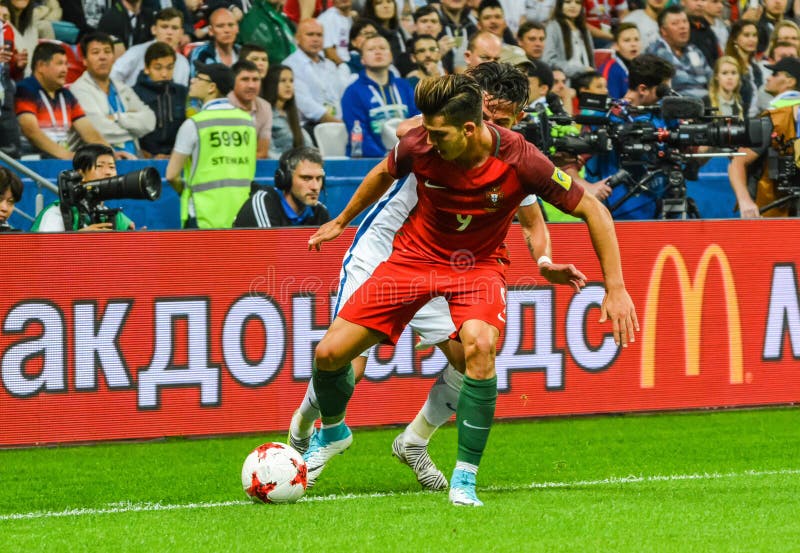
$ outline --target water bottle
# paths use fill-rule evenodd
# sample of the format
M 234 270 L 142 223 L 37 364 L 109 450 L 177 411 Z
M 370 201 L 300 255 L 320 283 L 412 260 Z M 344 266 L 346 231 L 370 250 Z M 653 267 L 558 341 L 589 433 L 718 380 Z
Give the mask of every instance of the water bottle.
M 359 120 L 355 120 L 350 136 L 350 158 L 361 158 L 363 154 L 363 133 L 360 121 Z

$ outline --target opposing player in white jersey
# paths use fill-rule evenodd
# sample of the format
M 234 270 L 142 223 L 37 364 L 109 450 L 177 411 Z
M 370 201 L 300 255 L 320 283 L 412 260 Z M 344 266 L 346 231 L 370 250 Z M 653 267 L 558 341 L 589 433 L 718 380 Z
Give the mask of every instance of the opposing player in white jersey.
M 447 358 L 448 364 L 433 386 L 424 405 L 415 418 L 393 442 L 393 454 L 415 472 L 418 481 L 425 489 L 438 490 L 447 488 L 449 482 L 428 456 L 427 445 L 434 431 L 449 420 L 455 411 L 465 368 L 464 354 L 460 343 L 449 338 L 456 333 L 447 302 L 441 296 L 433 299 L 420 309 L 409 324 L 421 337 L 418 348 L 437 345 Z M 375 268 L 390 256 L 395 235 L 417 203 L 417 182 L 412 172 L 406 179 L 395 182 L 369 212 L 357 230 L 353 243 L 344 257 L 336 306 L 336 312 L 372 273 Z M 484 99 L 484 119 L 509 128 L 522 117 L 521 107 L 526 104 L 528 96 L 528 78 L 511 65 L 489 62 L 472 68 L 469 72 L 486 92 Z M 560 265 L 552 264 L 549 234 L 535 196 L 528 196 L 521 204 L 517 214 L 532 257 L 537 260 L 542 276 L 552 283 L 572 285 L 577 291 L 585 284 L 585 276 L 571 264 Z M 316 420 L 320 414 L 311 380 L 305 396 L 292 418 L 289 435 L 289 444 L 302 453 L 308 448 Z M 357 381 L 364 375 L 369 349 L 352 363 Z M 416 123 L 410 122 L 404 126 L 406 131 Z

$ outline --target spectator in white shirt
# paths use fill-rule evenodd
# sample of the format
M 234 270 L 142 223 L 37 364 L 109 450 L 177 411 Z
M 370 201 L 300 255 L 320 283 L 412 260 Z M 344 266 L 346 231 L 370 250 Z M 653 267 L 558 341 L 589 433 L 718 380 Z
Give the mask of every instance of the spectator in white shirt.
M 318 22 L 322 25 L 324 30 L 323 47 L 325 56 L 337 65 L 347 62 L 350 58 L 349 49 L 349 35 L 353 20 L 351 16 L 352 10 L 352 0 L 334 0 L 333 5 L 318 17 Z
M 341 107 L 341 97 L 348 83 L 349 73 L 346 64 L 341 65 L 345 70 L 340 73 L 335 63 L 321 55 L 323 43 L 323 28 L 316 19 L 306 19 L 298 25 L 296 37 L 299 49 L 286 58 L 283 63 L 294 71 L 296 101 L 304 122 L 318 123 L 323 122 L 340 122 L 342 114 Z

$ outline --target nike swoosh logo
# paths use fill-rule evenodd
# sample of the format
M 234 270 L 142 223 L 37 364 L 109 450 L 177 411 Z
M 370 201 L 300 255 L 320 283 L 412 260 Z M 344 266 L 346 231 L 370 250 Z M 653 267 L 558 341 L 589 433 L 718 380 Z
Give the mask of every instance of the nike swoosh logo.
M 467 419 L 463 421 L 464 426 L 466 426 L 470 428 L 481 430 L 489 430 L 490 428 L 488 427 L 476 426 L 469 423 Z
M 435 189 L 446 189 L 446 187 L 433 184 L 428 180 L 426 179 L 425 184 L 424 182 L 425 187 Z

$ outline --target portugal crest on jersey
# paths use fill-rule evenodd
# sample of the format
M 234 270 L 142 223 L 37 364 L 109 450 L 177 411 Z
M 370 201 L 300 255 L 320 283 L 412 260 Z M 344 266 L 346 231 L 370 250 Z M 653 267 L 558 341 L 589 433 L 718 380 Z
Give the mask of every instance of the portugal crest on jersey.
M 552 180 L 564 188 L 564 189 L 569 190 L 571 186 L 572 181 L 571 177 L 562 171 L 558 168 L 554 168 L 554 171 L 552 175 Z
M 504 193 L 499 186 L 495 186 L 488 190 L 485 195 L 486 201 L 485 210 L 490 213 L 497 211 L 501 207 L 504 197 Z

